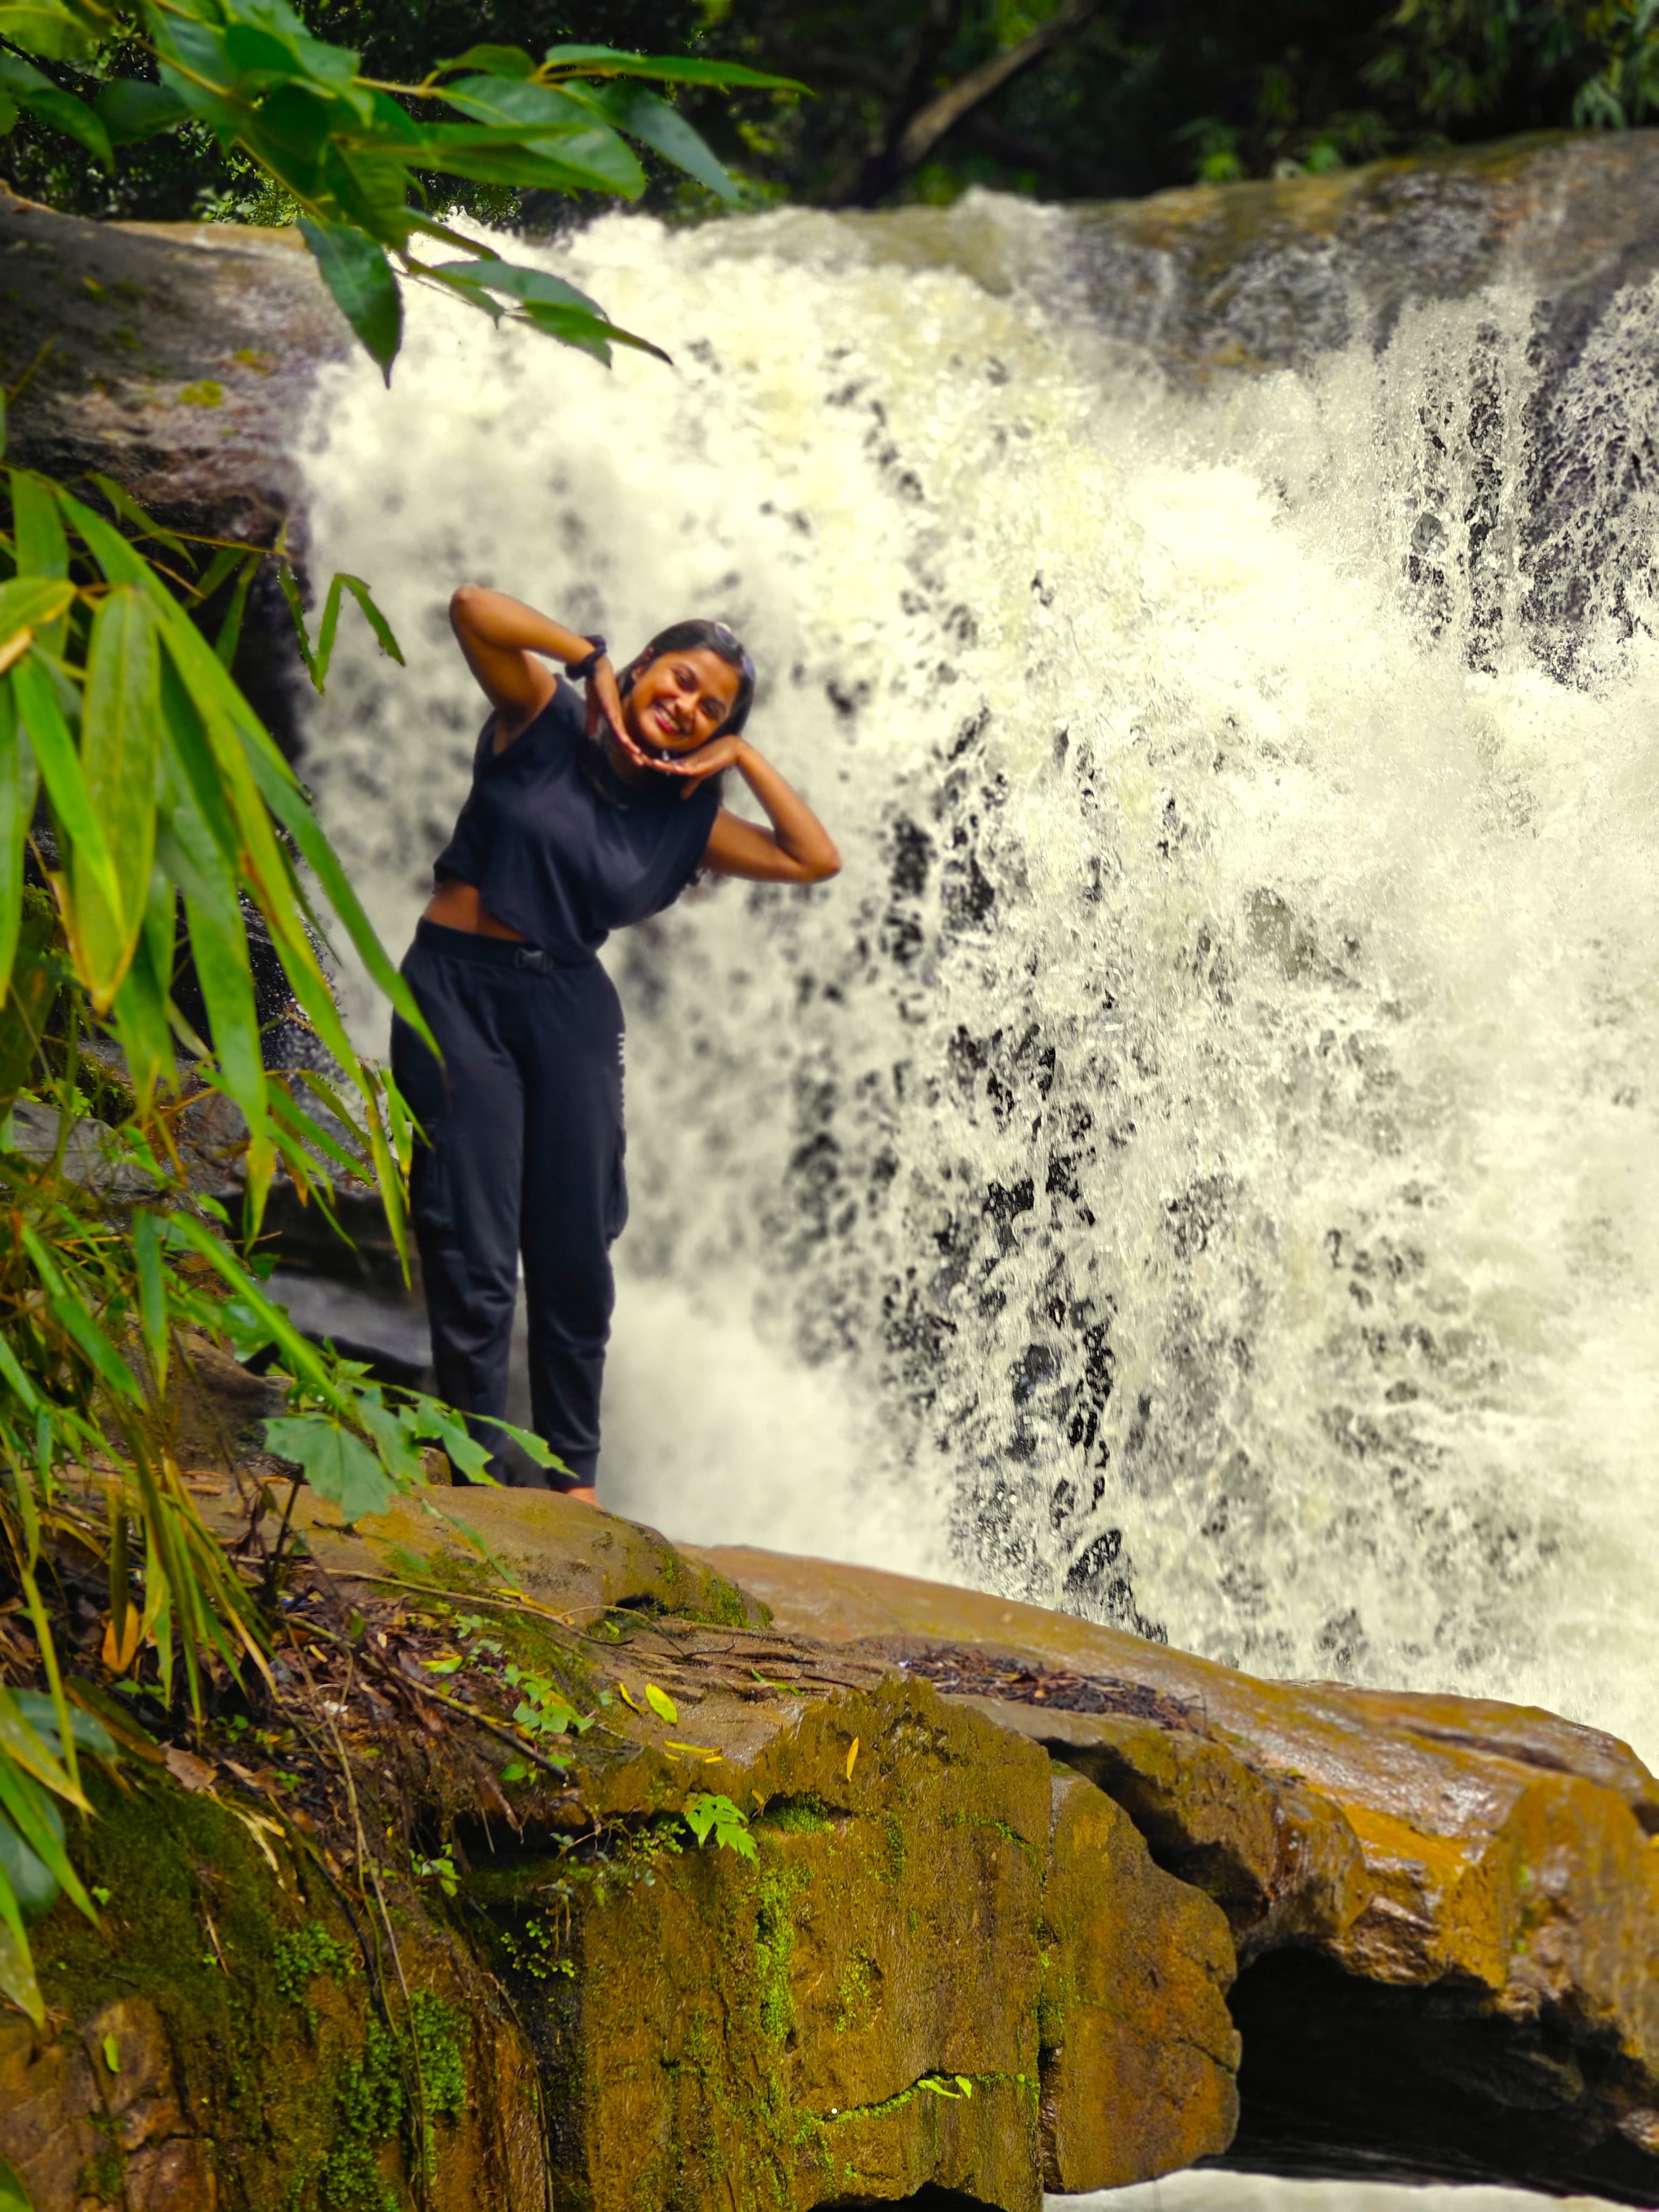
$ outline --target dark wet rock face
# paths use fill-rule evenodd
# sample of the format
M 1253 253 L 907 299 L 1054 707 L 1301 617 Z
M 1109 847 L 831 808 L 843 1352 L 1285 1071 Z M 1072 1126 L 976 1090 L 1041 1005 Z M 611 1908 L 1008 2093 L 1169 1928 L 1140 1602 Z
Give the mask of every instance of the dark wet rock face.
M 1546 326 L 1557 346 L 1579 344 L 1615 289 L 1647 281 L 1659 266 L 1659 132 L 1541 137 L 1319 176 L 1161 193 L 1144 201 L 1071 209 L 1064 264 L 1094 324 L 1146 349 L 1175 374 L 1204 379 L 1227 368 L 1298 368 L 1358 338 L 1387 339 L 1407 302 L 1462 300 L 1497 283 L 1513 283 L 1551 302 Z
M 88 475 L 107 472 L 160 520 L 175 528 L 269 546 L 287 525 L 290 545 L 304 552 L 304 524 L 295 445 L 319 365 L 345 352 L 350 333 L 322 288 L 297 233 L 220 225 L 112 225 L 58 215 L 0 191 L 0 374 L 10 386 L 28 377 L 8 413 L 8 459 L 52 475 L 96 500 Z M 237 673 L 273 731 L 291 751 L 297 747 L 296 674 L 289 617 L 270 575 L 261 575 L 252 593 Z

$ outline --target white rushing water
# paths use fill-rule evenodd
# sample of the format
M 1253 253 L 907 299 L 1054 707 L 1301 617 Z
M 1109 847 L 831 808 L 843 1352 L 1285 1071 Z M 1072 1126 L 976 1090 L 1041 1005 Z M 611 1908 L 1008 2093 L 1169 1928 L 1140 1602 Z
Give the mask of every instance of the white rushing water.
M 606 953 L 627 1002 L 630 1190 L 601 1484 L 611 1502 L 687 1538 L 744 1540 L 939 1573 L 1139 1626 L 1255 1671 L 1475 1691 L 1541 1702 L 1656 1748 L 1644 1683 L 1659 1617 L 1659 956 L 1652 920 L 1659 828 L 1659 659 L 1639 618 L 1652 516 L 1628 503 L 1610 541 L 1528 532 L 1526 303 L 1504 299 L 1408 313 L 1386 351 L 1177 394 L 1057 308 L 946 266 L 879 258 L 870 227 L 799 212 L 678 233 L 617 217 L 548 257 L 676 356 L 612 369 L 423 299 L 389 395 L 366 366 L 331 375 L 313 459 L 316 566 L 368 577 L 409 654 L 400 672 L 348 619 L 305 759 L 325 822 L 389 943 L 402 948 L 465 789 L 480 704 L 447 632 L 451 586 L 484 580 L 631 648 L 668 619 L 702 611 L 739 626 L 763 672 L 752 735 L 825 815 L 847 863 L 826 887 L 701 891 Z M 1585 376 L 1607 437 L 1650 428 L 1654 300 L 1635 295 Z M 950 219 L 958 258 L 981 270 L 1053 270 L 1062 219 L 981 197 Z M 1571 631 L 1536 612 L 1576 576 L 1584 589 Z M 353 1014 L 366 1041 L 384 1021 L 358 989 Z

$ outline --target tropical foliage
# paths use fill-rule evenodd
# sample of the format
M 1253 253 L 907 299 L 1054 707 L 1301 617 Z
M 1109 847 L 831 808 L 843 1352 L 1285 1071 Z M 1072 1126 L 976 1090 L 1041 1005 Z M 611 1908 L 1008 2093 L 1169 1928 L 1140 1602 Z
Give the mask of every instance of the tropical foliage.
M 269 1665 L 274 1561 L 234 1561 L 205 1524 L 177 1455 L 180 1394 L 205 1346 L 261 1356 L 286 1401 L 264 1440 L 352 1519 L 422 1481 L 427 1445 L 478 1474 L 489 1453 L 454 1413 L 308 1344 L 265 1291 L 255 1242 L 275 1176 L 327 1212 L 342 1179 L 376 1185 L 404 1264 L 404 1182 L 413 1132 L 394 1090 L 354 1050 L 329 989 L 322 951 L 329 928 L 343 933 L 406 1019 L 420 1021 L 287 763 L 234 683 L 230 666 L 253 572 L 274 561 L 319 686 L 348 593 L 394 657 L 398 647 L 361 578 L 334 579 L 313 644 L 286 553 L 167 530 L 106 475 L 74 487 L 13 466 L 0 500 L 0 1534 L 45 1691 L 0 1687 L 0 1993 L 41 2019 L 25 1918 L 63 1893 L 93 1913 L 65 1851 L 60 1803 L 84 1809 L 76 1745 L 108 1758 L 115 1747 L 64 1673 L 55 1589 L 66 1544 L 104 1565 L 103 1666 L 117 1677 L 141 1666 L 199 1714 L 208 1683 Z M 112 172 L 118 148 L 180 129 L 204 135 L 295 210 L 323 277 L 364 347 L 389 378 L 401 338 L 404 286 L 420 283 L 606 359 L 617 342 L 657 351 L 573 289 L 458 234 L 445 219 L 462 184 L 639 195 L 641 145 L 718 193 L 734 189 L 702 140 L 651 84 L 760 82 L 756 72 L 566 44 L 544 53 L 484 42 L 407 85 L 369 80 L 354 52 L 316 36 L 283 0 L 144 0 L 118 15 L 97 0 L 27 0 L 0 9 L 0 132 L 31 116 Z M 267 1066 L 253 938 L 268 945 L 317 1065 L 278 1075 Z M 192 1166 L 192 1119 L 216 1104 L 242 1132 L 235 1218 Z
M 1644 0 L 1270 0 L 1249 9 L 1198 0 L 900 0 L 876 13 L 852 0 L 594 0 L 577 23 L 538 0 L 299 0 L 312 34 L 359 52 L 367 77 L 397 85 L 420 82 L 430 55 L 495 42 L 538 52 L 549 39 L 604 38 L 614 46 L 672 45 L 807 79 L 817 97 L 754 87 L 686 92 L 678 111 L 706 132 L 750 198 L 806 198 L 823 203 L 948 198 L 974 182 L 1049 197 L 1110 198 L 1190 182 L 1330 168 L 1387 154 L 1542 128 L 1616 128 L 1640 122 L 1659 106 L 1659 15 Z M 255 165 L 198 121 L 120 148 L 112 173 L 41 112 L 26 115 L 13 139 L 12 175 L 26 191 L 85 213 L 283 220 L 294 207 Z M 545 223 L 552 195 L 467 177 L 444 185 L 455 201 L 495 220 Z M 43 64 L 57 88 L 96 98 L 100 75 L 157 73 L 142 44 L 126 44 L 88 61 Z M 694 210 L 708 194 L 644 145 L 648 204 Z

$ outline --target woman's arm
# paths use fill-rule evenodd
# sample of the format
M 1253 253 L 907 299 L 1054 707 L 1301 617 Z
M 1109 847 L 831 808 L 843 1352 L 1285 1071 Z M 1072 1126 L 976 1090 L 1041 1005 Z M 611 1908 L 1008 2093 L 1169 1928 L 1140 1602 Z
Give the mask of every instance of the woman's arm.
M 811 883 L 838 874 L 842 863 L 836 844 L 813 811 L 771 763 L 739 736 L 715 739 L 680 762 L 653 763 L 662 773 L 686 776 L 694 785 L 729 766 L 738 769 L 770 819 L 769 830 L 747 821 L 722 807 L 717 814 L 702 862 L 711 872 L 761 881 Z
M 497 714 L 496 750 L 503 749 L 538 715 L 553 694 L 556 679 L 546 659 L 574 664 L 587 657 L 590 648 L 586 638 L 505 594 L 473 585 L 464 585 L 455 591 L 450 601 L 450 622 L 467 664 Z

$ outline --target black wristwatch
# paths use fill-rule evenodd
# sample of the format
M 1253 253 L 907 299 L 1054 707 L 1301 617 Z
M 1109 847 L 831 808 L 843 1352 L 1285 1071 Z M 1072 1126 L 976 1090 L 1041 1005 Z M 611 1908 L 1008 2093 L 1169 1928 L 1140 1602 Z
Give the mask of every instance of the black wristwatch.
M 572 681 L 585 682 L 592 675 L 600 660 L 606 656 L 608 641 L 601 635 L 594 635 L 587 637 L 586 641 L 591 649 L 587 655 L 578 661 L 564 664 L 564 672 Z

